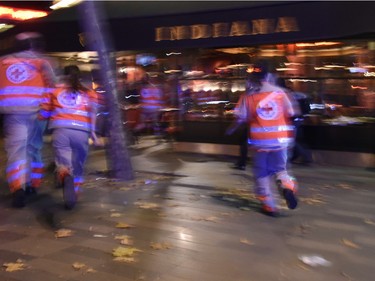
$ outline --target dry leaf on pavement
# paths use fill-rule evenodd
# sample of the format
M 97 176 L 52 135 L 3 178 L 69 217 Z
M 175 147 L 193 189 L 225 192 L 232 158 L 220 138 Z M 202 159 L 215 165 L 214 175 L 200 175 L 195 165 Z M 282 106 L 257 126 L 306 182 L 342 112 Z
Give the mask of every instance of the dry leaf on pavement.
M 120 240 L 120 244 L 125 245 L 126 245 L 130 246 L 134 244 L 133 241 L 133 240 L 130 236 L 126 235 L 117 235 L 119 236 L 115 236 L 116 241 L 117 240 Z
M 337 187 L 348 190 L 352 190 L 353 188 L 352 186 L 346 183 L 341 183 L 337 184 Z
M 110 217 L 121 217 L 122 214 L 120 213 L 111 213 Z
M 365 219 L 364 222 L 369 225 L 375 225 L 375 222 L 370 219 Z
M 141 252 L 143 251 L 133 247 L 121 247 L 121 246 L 114 249 L 113 248 L 112 255 L 115 257 L 131 257 L 135 254 L 139 252 Z
M 92 268 L 87 268 L 86 272 L 89 273 L 95 273 L 98 271 Z
M 245 238 L 241 238 L 240 241 L 241 243 L 249 245 L 254 245 L 254 243 L 249 240 Z
M 126 223 L 120 222 L 116 224 L 116 228 L 126 229 L 133 228 L 134 228 L 134 226 Z
M 356 249 L 360 248 L 358 245 L 351 241 L 347 239 L 343 238 L 341 239 L 343 240 L 341 240 L 344 245 L 352 248 L 356 248 Z
M 116 261 L 130 263 L 134 263 L 136 261 L 134 257 L 116 257 L 112 260 Z
M 155 203 L 147 202 L 135 202 L 134 205 L 135 205 L 142 209 L 155 209 L 159 208 L 159 204 Z
M 76 262 L 72 264 L 72 266 L 76 271 L 77 269 L 77 271 L 82 269 L 82 268 L 86 267 L 86 265 L 82 263 L 78 262 Z
M 55 238 L 62 238 L 69 237 L 73 235 L 73 231 L 69 229 L 60 229 L 55 232 Z
M 4 270 L 7 272 L 11 272 L 23 270 L 26 268 L 24 262 L 23 264 L 21 260 L 17 260 L 17 262 L 15 263 L 5 263 L 4 262 L 3 267 L 7 268 Z

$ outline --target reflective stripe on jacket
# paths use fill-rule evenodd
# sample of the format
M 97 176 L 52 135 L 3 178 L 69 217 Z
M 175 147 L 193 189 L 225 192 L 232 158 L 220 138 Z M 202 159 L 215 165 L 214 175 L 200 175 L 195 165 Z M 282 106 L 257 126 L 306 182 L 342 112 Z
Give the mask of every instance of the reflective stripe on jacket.
M 159 110 L 163 108 L 164 106 L 164 100 L 163 93 L 160 88 L 154 87 L 146 87 L 148 88 L 143 88 L 140 93 L 140 100 L 141 106 L 143 109 L 150 110 Z
M 73 92 L 70 89 L 63 87 L 56 89 L 54 92 L 46 96 L 42 103 L 40 114 L 43 118 L 50 118 L 49 127 L 50 129 L 59 128 L 71 128 L 90 132 L 92 129 L 92 116 L 97 106 L 97 93 L 91 90 Z
M 41 102 L 43 94 L 46 92 L 51 91 L 51 80 L 46 76 L 51 76 L 51 73 L 45 73 L 47 68 L 45 65 L 49 64 L 45 59 L 39 58 L 32 52 L 21 52 L 13 55 L 3 57 L 0 61 L 0 113 L 10 114 L 14 113 L 19 114 L 35 113 L 39 110 L 39 106 Z

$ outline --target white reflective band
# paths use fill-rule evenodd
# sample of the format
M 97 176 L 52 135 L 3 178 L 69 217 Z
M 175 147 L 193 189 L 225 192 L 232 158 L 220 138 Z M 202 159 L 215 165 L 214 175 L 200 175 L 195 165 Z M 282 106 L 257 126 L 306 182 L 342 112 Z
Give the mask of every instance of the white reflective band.
M 259 127 L 253 128 L 255 127 L 250 128 L 250 131 L 253 132 L 257 133 L 258 132 L 272 132 L 289 131 L 293 131 L 295 129 L 294 126 L 290 125 L 285 125 L 283 126 L 275 126 L 263 127 Z

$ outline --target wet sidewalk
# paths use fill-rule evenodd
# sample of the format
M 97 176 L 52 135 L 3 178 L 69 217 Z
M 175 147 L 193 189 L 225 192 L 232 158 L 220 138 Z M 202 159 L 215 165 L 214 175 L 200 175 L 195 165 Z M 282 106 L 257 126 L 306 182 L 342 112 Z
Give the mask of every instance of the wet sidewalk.
M 290 280 L 294 281 L 339 280 L 373 281 L 373 261 L 375 257 L 375 173 L 364 169 L 333 166 L 292 166 L 291 170 L 300 182 L 300 207 L 294 211 L 284 210 L 285 217 L 271 218 L 260 214 L 252 192 L 251 170 L 239 171 L 229 168 L 235 159 L 230 157 L 174 152 L 170 143 L 151 138 L 141 138 L 140 143 L 129 148 L 136 177 L 132 182 L 118 182 L 106 177 L 106 161 L 104 150 L 92 150 L 87 163 L 87 182 L 80 195 L 78 207 L 69 212 L 62 208 L 62 191 L 53 188 L 53 179 L 50 173 L 46 178 L 43 188 L 36 197 L 30 198 L 26 208 L 19 210 L 10 208 L 10 198 L 4 182 L 4 162 L 2 168 L 0 200 L 0 262 L 3 266 L 0 272 L 0 281 L 62 280 L 67 281 L 95 280 L 202 281 L 249 281 Z

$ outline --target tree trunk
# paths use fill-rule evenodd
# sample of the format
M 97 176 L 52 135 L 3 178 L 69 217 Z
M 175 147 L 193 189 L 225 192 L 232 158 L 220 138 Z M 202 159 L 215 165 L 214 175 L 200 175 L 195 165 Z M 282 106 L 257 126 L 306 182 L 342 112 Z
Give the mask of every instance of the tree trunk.
M 118 97 L 118 93 L 116 85 L 116 62 L 112 45 L 104 17 L 99 14 L 99 11 L 103 11 L 102 7 L 95 6 L 101 3 L 94 1 L 83 1 L 79 6 L 81 24 L 85 33 L 84 41 L 90 49 L 97 51 L 99 58 L 101 79 L 106 92 L 105 97 L 109 112 L 109 142 L 106 148 L 110 151 L 106 154 L 110 157 L 107 161 L 111 175 L 117 179 L 122 180 L 130 180 L 134 179 L 134 174 L 130 159 L 130 156 L 127 147 L 127 140 L 123 126 L 122 117 L 119 106 Z

